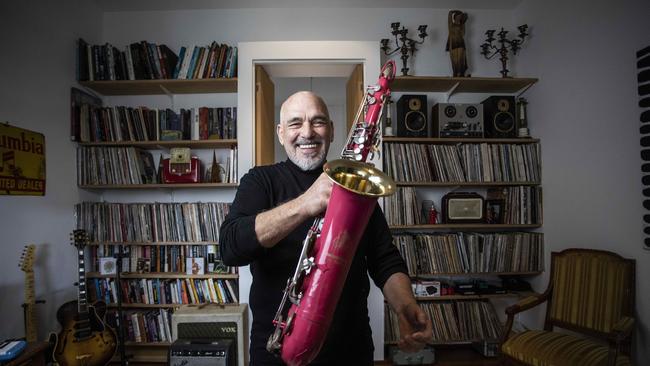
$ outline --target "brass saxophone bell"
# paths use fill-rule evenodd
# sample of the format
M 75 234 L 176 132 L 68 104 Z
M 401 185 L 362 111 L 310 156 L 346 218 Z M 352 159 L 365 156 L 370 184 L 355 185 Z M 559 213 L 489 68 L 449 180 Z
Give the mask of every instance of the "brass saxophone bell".
M 332 181 L 343 188 L 356 193 L 367 196 L 380 197 L 392 195 L 395 191 L 396 185 L 393 179 L 378 169 L 366 163 L 343 159 L 338 159 L 324 164 L 324 171 Z

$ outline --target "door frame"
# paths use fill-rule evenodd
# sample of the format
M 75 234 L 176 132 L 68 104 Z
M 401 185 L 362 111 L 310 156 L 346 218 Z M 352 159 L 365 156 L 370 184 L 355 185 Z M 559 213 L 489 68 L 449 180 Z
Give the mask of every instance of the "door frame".
M 285 62 L 289 63 L 298 62 L 307 62 L 346 63 L 363 64 L 363 79 L 364 85 L 378 77 L 381 68 L 380 45 L 378 41 L 273 41 L 269 42 L 238 42 L 238 90 L 237 95 L 238 117 L 237 125 L 238 153 L 238 170 L 240 177 L 253 167 L 255 158 L 255 65 L 260 64 Z M 382 292 L 372 285 L 368 301 L 369 313 L 375 347 L 374 359 L 379 360 L 383 359 L 384 343 L 384 305 Z M 240 292 L 241 302 L 249 303 L 249 290 L 252 283 L 252 277 L 247 266 L 240 271 Z

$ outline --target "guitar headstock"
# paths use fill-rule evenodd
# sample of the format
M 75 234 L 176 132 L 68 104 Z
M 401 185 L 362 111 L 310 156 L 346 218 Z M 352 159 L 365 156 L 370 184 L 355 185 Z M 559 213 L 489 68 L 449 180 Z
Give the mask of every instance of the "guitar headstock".
M 89 243 L 89 239 L 88 235 L 86 231 L 82 229 L 75 229 L 71 234 L 71 244 L 75 246 L 78 250 L 83 250 L 88 243 Z
M 20 269 L 25 272 L 32 272 L 33 270 L 35 247 L 33 243 L 25 246 L 21 255 L 21 260 L 20 258 L 19 265 Z

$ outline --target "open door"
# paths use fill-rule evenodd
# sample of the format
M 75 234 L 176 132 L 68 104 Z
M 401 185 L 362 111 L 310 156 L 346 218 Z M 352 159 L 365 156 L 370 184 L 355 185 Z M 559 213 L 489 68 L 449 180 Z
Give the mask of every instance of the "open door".
M 274 143 L 276 137 L 274 115 L 274 85 L 265 69 L 259 65 L 255 65 L 255 72 L 256 87 L 255 96 L 255 166 L 275 164 L 274 149 Z
M 363 97 L 364 97 L 363 74 L 363 64 L 357 64 L 354 69 L 349 78 L 346 85 L 346 108 L 347 132 L 351 129 L 353 121 Z

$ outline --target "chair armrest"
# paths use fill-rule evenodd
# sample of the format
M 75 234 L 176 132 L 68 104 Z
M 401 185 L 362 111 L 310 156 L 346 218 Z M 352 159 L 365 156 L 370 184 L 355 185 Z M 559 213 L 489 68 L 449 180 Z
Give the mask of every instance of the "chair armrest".
M 499 340 L 500 346 L 507 340 L 512 329 L 512 326 L 514 322 L 514 316 L 518 313 L 527 310 L 544 302 L 548 300 L 548 292 L 544 293 L 527 296 L 505 310 L 507 317 L 506 323 L 503 329 L 503 332 Z
M 619 344 L 629 338 L 634 328 L 635 323 L 635 319 L 631 317 L 624 316 L 612 327 L 611 332 L 609 339 L 617 344 Z
M 518 313 L 529 309 L 542 303 L 546 301 L 548 296 L 544 293 L 545 294 L 539 294 L 531 295 L 521 300 L 515 304 L 505 309 L 505 311 L 508 316 L 513 316 Z

